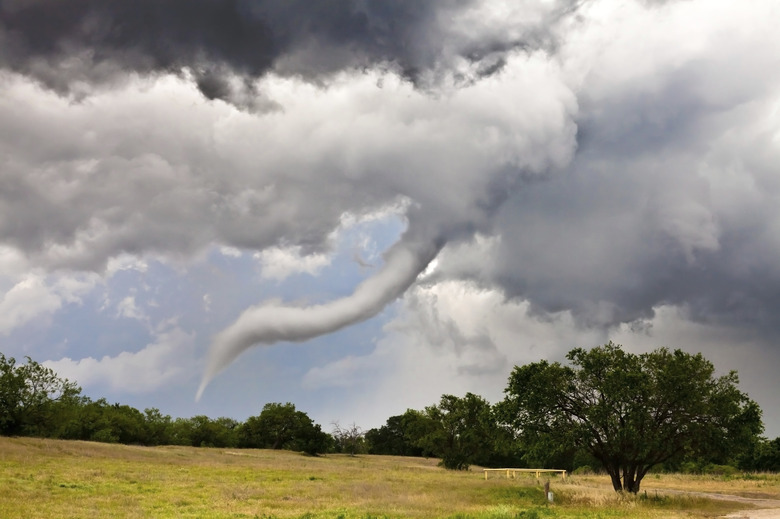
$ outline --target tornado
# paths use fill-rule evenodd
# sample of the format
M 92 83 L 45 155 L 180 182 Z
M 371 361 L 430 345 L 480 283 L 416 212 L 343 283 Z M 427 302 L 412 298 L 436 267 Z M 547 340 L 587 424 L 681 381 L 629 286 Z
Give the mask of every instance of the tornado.
M 384 266 L 376 274 L 359 284 L 351 295 L 328 303 L 303 307 L 287 306 L 276 304 L 263 304 L 246 309 L 235 322 L 216 335 L 210 347 L 206 366 L 201 383 L 196 395 L 196 402 L 200 399 L 205 389 L 215 376 L 225 369 L 243 352 L 256 345 L 269 345 L 279 342 L 302 342 L 366 320 L 376 315 L 387 305 L 403 294 L 438 254 L 444 244 L 444 239 L 422 240 L 409 238 L 408 233 L 384 253 Z

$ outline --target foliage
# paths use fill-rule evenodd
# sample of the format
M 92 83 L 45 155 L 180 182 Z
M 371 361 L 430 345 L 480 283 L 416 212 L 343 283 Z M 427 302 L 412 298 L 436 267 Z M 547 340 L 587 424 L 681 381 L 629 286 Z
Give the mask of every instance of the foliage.
M 48 425 L 55 415 L 62 413 L 62 405 L 73 400 L 80 392 L 80 388 L 68 380 L 57 377 L 54 371 L 26 357 L 26 364 L 16 366 L 16 360 L 12 357 L 7 358 L 0 352 L 0 435 L 30 435 L 49 436 Z
M 624 352 L 620 346 L 611 343 L 589 350 L 574 349 L 567 356 L 572 366 L 542 361 L 515 368 L 510 377 L 505 399 L 500 406 L 503 419 L 514 427 L 518 436 L 531 450 L 552 451 L 570 446 L 583 448 L 599 461 L 610 476 L 616 491 L 638 492 L 641 480 L 650 468 L 675 457 L 703 454 L 716 458 L 736 455 L 761 432 L 760 408 L 737 388 L 738 379 L 735 372 L 715 378 L 713 365 L 699 354 L 693 355 L 677 350 L 659 349 L 649 353 L 637 355 Z
M 572 475 L 590 475 L 594 474 L 594 472 L 592 468 L 588 465 L 584 465 L 577 467 L 572 473 Z
M 144 418 L 146 433 L 146 439 L 145 444 L 153 446 L 160 445 L 166 445 L 171 444 L 171 435 L 172 421 L 170 415 L 163 415 L 158 408 L 148 408 L 144 410 Z
M 744 456 L 739 460 L 739 467 L 744 470 L 771 472 L 780 472 L 780 436 L 772 440 L 763 439 L 758 440 Z
M 80 394 L 82 390 L 73 383 L 59 377 L 50 369 L 28 358 L 25 365 L 17 365 L 14 358 L 7 358 L 0 352 L 0 435 L 34 436 L 113 443 L 148 445 L 174 445 L 214 447 L 235 447 L 239 445 L 269 448 L 282 448 L 302 451 L 313 454 L 328 451 L 330 437 L 304 413 L 295 410 L 292 404 L 267 404 L 259 417 L 253 417 L 243 424 L 231 418 L 212 419 L 204 415 L 173 420 L 155 408 L 145 409 L 143 413 L 130 406 L 110 403 L 104 398 L 93 401 Z
M 364 434 L 361 428 L 354 423 L 347 426 L 341 426 L 338 421 L 332 423 L 333 427 L 332 437 L 334 438 L 336 452 L 348 453 L 351 457 L 364 449 Z
M 330 435 L 321 430 L 321 425 L 314 423 L 304 412 L 304 415 L 308 421 L 304 423 L 298 433 L 295 441 L 292 445 L 291 450 L 299 451 L 313 456 L 328 452 L 332 444 L 332 439 Z
M 313 422 L 306 413 L 296 410 L 294 404 L 289 402 L 285 404 L 277 403 L 269 403 L 264 406 L 260 415 L 248 418 L 239 431 L 239 445 L 243 447 L 281 449 L 301 451 L 311 454 L 316 454 L 326 452 L 328 445 L 328 435 L 322 431 L 320 425 Z
M 427 457 L 434 454 L 426 448 L 421 440 L 434 431 L 439 426 L 436 422 L 424 413 L 416 410 L 409 409 L 403 414 L 390 417 L 384 425 L 379 428 L 368 430 L 365 435 L 369 454 L 378 454 L 408 456 L 423 456 Z
M 197 447 L 236 447 L 239 443 L 239 422 L 229 418 L 218 418 L 213 420 L 203 414 L 190 418 L 178 418 L 171 424 L 171 442 L 175 444 Z
M 103 442 L 148 445 L 156 445 L 170 442 L 167 428 L 171 417 L 161 415 L 158 410 L 146 410 L 145 414 L 128 405 L 111 404 L 102 398 L 94 402 L 85 397 L 80 397 L 71 403 L 64 419 L 50 424 L 50 429 L 55 430 L 50 436 L 65 439 L 97 441 Z
M 446 469 L 467 470 L 470 464 L 490 465 L 501 445 L 501 441 L 504 431 L 498 426 L 490 404 L 483 398 L 472 393 L 468 393 L 462 398 L 451 395 L 443 395 L 438 405 L 426 407 L 425 414 L 438 426 L 419 440 L 420 444 L 442 459 L 442 464 Z

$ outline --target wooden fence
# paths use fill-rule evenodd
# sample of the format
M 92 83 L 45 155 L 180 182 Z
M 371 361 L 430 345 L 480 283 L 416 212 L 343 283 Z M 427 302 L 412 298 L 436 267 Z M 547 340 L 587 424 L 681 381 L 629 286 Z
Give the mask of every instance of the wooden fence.
M 505 473 L 507 478 L 516 478 L 517 473 L 534 473 L 538 480 L 542 473 L 562 473 L 562 479 L 565 480 L 567 472 L 566 470 L 556 469 L 540 469 L 518 468 L 496 468 L 492 469 L 488 468 L 489 469 L 483 469 L 486 481 L 490 472 Z

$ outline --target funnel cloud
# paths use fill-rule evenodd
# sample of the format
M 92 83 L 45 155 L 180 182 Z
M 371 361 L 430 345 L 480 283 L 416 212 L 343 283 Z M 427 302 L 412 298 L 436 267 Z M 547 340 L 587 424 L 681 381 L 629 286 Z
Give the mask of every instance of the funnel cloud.
M 245 311 L 234 323 L 217 335 L 210 349 L 206 369 L 196 396 L 198 401 L 209 382 L 246 350 L 257 344 L 268 345 L 283 341 L 302 342 L 373 317 L 387 305 L 405 292 L 436 256 L 443 246 L 442 240 L 424 241 L 412 241 L 407 235 L 384 254 L 385 263 L 379 272 L 361 283 L 350 296 L 324 304 L 305 307 L 294 307 L 269 304 L 252 307 Z

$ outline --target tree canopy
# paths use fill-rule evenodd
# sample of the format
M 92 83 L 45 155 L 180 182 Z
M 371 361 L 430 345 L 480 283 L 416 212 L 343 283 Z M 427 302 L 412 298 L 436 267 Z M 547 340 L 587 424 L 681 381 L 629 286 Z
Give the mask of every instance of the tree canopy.
M 44 435 L 47 425 L 60 410 L 60 405 L 75 398 L 80 392 L 80 388 L 66 379 L 59 378 L 54 371 L 26 357 L 26 364 L 18 365 L 13 357 L 6 357 L 0 352 L 0 435 Z
M 500 458 L 503 453 L 502 430 L 494 416 L 492 407 L 483 397 L 468 392 L 464 397 L 442 394 L 439 404 L 427 407 L 424 412 L 437 426 L 419 440 L 419 444 L 442 459 L 442 464 L 446 469 L 466 470 L 472 463 L 490 467 L 496 458 Z
M 641 480 L 652 467 L 676 457 L 704 454 L 708 456 L 736 456 L 762 432 L 760 407 L 737 388 L 738 378 L 735 371 L 716 378 L 713 365 L 702 356 L 664 348 L 638 355 L 626 352 L 618 345 L 610 343 L 587 351 L 578 347 L 567 354 L 570 366 L 542 361 L 514 368 L 510 376 L 505 399 L 500 406 L 501 417 L 514 428 L 519 438 L 531 449 L 553 451 L 574 446 L 585 450 L 601 463 L 611 478 L 615 491 L 638 492 Z
M 435 421 L 421 411 L 408 409 L 403 415 L 391 416 L 383 426 L 367 431 L 365 437 L 368 444 L 368 453 L 375 454 L 409 456 L 428 456 L 434 454 L 423 446 L 421 440 L 437 429 L 438 425 Z
M 259 416 L 248 418 L 241 428 L 240 437 L 240 444 L 244 447 L 297 450 L 312 454 L 323 453 L 328 449 L 329 436 L 321 430 L 321 426 L 314 423 L 306 413 L 296 410 L 295 405 L 289 402 L 285 404 L 277 403 L 269 403 L 264 406 Z

